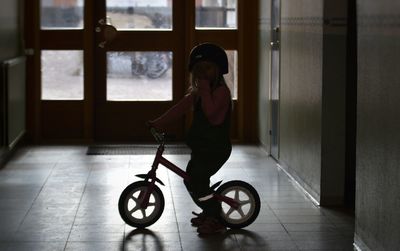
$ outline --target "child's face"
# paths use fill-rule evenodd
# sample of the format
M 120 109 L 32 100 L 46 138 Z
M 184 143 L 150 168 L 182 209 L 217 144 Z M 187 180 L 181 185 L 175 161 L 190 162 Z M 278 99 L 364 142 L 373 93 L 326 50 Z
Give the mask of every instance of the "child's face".
M 205 61 L 201 61 L 203 62 L 196 63 L 193 68 L 192 71 L 193 79 L 196 80 L 208 80 L 211 82 L 212 82 L 217 78 L 218 70 L 218 69 L 215 63 Z

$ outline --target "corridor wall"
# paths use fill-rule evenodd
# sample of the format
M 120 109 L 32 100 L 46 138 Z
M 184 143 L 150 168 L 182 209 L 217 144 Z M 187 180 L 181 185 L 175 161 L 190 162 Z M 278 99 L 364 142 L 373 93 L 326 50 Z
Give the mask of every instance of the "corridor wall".
M 280 139 L 280 156 L 279 161 L 284 169 L 293 176 L 312 197 L 322 205 L 340 205 L 344 203 L 345 176 L 345 160 L 346 68 L 346 32 L 347 0 L 282 0 L 281 57 Z
M 321 124 L 322 102 L 323 38 L 323 1 L 309 0 L 282 0 L 281 21 L 281 76 L 280 119 L 280 163 L 315 199 L 320 200 L 321 160 Z
M 7 138 L 9 138 L 13 141 L 16 129 L 25 128 L 25 122 L 22 118 L 26 115 L 19 112 L 25 109 L 25 104 L 21 97 L 25 96 L 25 89 L 20 87 L 25 84 L 25 71 L 24 64 L 19 64 L 16 66 L 12 63 L 13 67 L 5 67 L 24 54 L 23 49 L 23 17 L 21 16 L 23 12 L 23 0 L 5 0 L 1 2 L 0 15 L 0 102 L 0 167 L 10 154 L 10 145 Z
M 400 60 L 400 2 L 396 0 L 357 0 L 358 24 L 358 74 L 357 135 L 356 200 L 356 219 L 355 244 L 362 250 L 400 250 L 400 190 L 399 186 L 400 178 L 400 78 L 399 70 Z

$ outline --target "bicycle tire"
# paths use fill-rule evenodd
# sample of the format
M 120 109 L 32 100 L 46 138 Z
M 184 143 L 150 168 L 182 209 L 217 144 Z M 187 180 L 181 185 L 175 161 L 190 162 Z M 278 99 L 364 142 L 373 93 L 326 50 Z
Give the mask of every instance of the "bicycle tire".
M 257 192 L 254 187 L 247 183 L 243 181 L 237 180 L 233 180 L 235 181 L 230 181 L 223 184 L 217 189 L 216 193 L 229 197 L 238 201 L 241 205 L 239 209 L 235 209 L 227 204 L 225 203 L 221 203 L 222 210 L 221 211 L 221 219 L 224 225 L 230 228 L 234 229 L 238 229 L 243 228 L 249 225 L 255 221 L 260 211 L 261 205 L 260 198 Z
M 136 196 L 139 196 L 140 191 L 142 191 L 148 188 L 151 183 L 143 181 L 139 181 L 131 184 L 124 189 L 120 196 L 118 204 L 119 211 L 120 215 L 124 222 L 133 227 L 140 228 L 144 228 L 153 224 L 160 218 L 164 210 L 165 202 L 162 192 L 158 186 L 154 185 L 153 191 L 151 192 L 149 200 L 149 206 L 145 209 L 139 206 L 140 202 Z M 155 208 L 148 215 L 146 210 L 151 210 L 151 208 Z M 138 215 L 137 211 L 141 211 Z M 140 218 L 140 213 L 143 218 Z

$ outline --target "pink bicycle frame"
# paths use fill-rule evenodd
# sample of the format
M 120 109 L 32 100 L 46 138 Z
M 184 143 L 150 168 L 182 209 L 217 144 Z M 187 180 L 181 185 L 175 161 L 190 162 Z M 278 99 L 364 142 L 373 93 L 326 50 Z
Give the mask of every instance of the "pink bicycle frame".
M 147 175 L 145 181 L 151 180 L 148 188 L 144 194 L 142 193 L 145 191 L 141 191 L 139 198 L 143 198 L 141 197 L 144 196 L 141 204 L 142 208 L 147 208 L 149 202 L 149 198 L 154 188 L 155 182 L 158 180 L 162 185 L 163 183 L 157 179 L 156 175 L 156 171 L 159 165 L 160 164 L 164 166 L 184 179 L 185 181 L 190 182 L 190 178 L 187 173 L 172 163 L 162 156 L 165 149 L 164 142 L 158 148 L 155 158 L 152 165 L 152 169 L 150 171 Z M 223 195 L 218 194 L 214 194 L 214 198 L 218 200 L 226 203 L 232 207 L 238 209 L 240 205 L 237 201 L 233 199 Z

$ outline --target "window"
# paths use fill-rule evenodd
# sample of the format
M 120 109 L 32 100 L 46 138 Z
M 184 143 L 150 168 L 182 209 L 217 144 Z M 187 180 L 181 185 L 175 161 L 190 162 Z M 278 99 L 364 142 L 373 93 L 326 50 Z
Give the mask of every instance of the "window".
M 41 0 L 41 29 L 59 29 L 61 28 L 66 29 L 81 29 L 84 27 L 83 20 L 83 0 Z
M 84 96 L 83 73 L 83 51 L 49 50 L 43 50 L 41 54 L 41 66 L 42 86 L 41 93 L 42 100 L 83 100 Z
M 172 30 L 172 0 L 107 0 L 107 18 L 110 23 L 119 30 L 126 30 L 139 29 L 144 30 L 148 29 L 152 30 L 157 29 L 163 29 Z
M 226 52 L 227 54 L 229 66 L 229 73 L 224 76 L 226 82 L 231 92 L 232 97 L 233 99 L 237 99 L 238 91 L 238 78 L 237 74 L 238 70 L 238 62 L 237 51 L 235 50 L 227 50 Z
M 208 29 L 217 28 L 219 29 L 224 28 L 237 29 L 237 5 L 236 0 L 196 0 L 196 29 L 202 29 L 206 28 Z
M 119 52 L 107 52 L 107 101 L 135 101 L 158 100 L 163 101 L 172 100 L 172 52 L 158 51 L 150 51 L 146 52 L 138 51 L 130 52 L 123 51 Z

